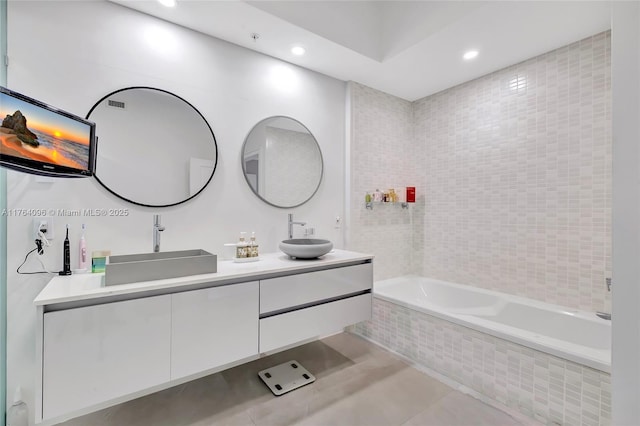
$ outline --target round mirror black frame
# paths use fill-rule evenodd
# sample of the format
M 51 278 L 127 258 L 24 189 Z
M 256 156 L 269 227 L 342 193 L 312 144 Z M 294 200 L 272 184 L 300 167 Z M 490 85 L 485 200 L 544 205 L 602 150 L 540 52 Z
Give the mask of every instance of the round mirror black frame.
M 302 123 L 300 121 L 288 116 L 276 115 L 278 116 L 270 116 L 261 120 L 251 128 L 244 140 L 241 153 L 241 160 L 243 175 L 251 191 L 259 198 L 266 203 L 276 208 L 287 209 L 294 208 L 302 205 L 309 201 L 317 192 L 322 182 L 324 175 L 324 162 L 321 148 L 317 140 L 311 131 Z M 279 118 L 289 119 L 296 122 L 310 134 L 316 144 L 320 158 L 320 177 L 314 190 L 308 198 L 298 204 L 290 206 L 282 206 L 273 203 L 261 196 L 254 188 L 248 178 L 244 157 L 246 145 L 250 135 L 256 128 L 267 120 L 277 119 Z
M 142 86 L 131 86 L 111 92 L 99 99 L 88 112 L 85 118 L 89 120 L 92 112 L 106 99 L 118 93 L 129 90 L 136 89 L 144 89 L 158 91 L 172 96 L 180 100 L 193 109 L 202 119 L 206 125 L 210 133 L 213 140 L 215 152 L 215 161 L 212 173 L 208 180 L 199 191 L 185 199 L 174 203 L 157 205 L 147 204 L 141 203 L 127 198 L 117 193 L 111 189 L 98 177 L 97 172 L 92 175 L 107 191 L 119 198 L 130 203 L 141 206 L 157 208 L 162 207 L 170 207 L 184 203 L 194 198 L 198 195 L 208 186 L 216 171 L 218 160 L 218 150 L 216 138 L 208 122 L 198 109 L 183 98 L 171 92 L 165 90 L 152 87 Z M 96 172 L 98 166 L 97 162 L 99 153 L 99 140 L 97 140 L 96 155 Z M 96 125 L 97 130 L 99 125 Z

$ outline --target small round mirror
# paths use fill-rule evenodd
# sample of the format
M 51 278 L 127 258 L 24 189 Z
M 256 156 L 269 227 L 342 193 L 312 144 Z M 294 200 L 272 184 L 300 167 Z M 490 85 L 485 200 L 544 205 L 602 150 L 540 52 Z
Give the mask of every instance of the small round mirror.
M 280 208 L 289 208 L 298 206 L 309 200 L 315 193 L 319 187 L 322 178 L 323 168 L 323 162 L 320 148 L 316 140 L 309 130 L 300 122 L 292 118 L 281 116 L 267 118 L 256 124 L 249 133 L 244 142 L 242 153 L 242 165 L 245 179 L 255 194 L 267 203 Z
M 211 179 L 217 166 L 217 144 L 211 128 L 200 112 L 187 101 L 172 93 L 159 89 L 144 87 L 130 87 L 110 93 L 97 102 L 88 113 L 87 118 L 96 123 L 96 133 L 98 141 L 95 178 L 109 191 L 120 198 L 135 204 L 152 207 L 166 207 L 182 203 L 194 197 L 204 189 Z

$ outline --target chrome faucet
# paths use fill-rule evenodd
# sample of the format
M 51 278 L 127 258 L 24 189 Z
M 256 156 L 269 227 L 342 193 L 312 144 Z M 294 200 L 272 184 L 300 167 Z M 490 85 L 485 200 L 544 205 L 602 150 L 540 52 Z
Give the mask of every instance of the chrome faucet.
M 161 217 L 159 214 L 155 214 L 154 216 L 153 233 L 153 251 L 155 252 L 159 252 L 160 250 L 160 232 L 164 231 L 165 227 L 161 225 Z
M 305 223 L 307 222 L 293 221 L 293 214 L 288 214 L 288 231 L 289 239 L 293 239 L 293 225 L 299 225 L 303 226 L 307 224 Z

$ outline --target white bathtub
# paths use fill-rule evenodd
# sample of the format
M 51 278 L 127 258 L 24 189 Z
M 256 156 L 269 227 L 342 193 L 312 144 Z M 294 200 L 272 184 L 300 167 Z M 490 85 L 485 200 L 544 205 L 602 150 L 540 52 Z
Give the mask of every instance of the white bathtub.
M 602 371 L 610 373 L 611 355 L 611 322 L 599 318 L 593 313 L 570 309 L 525 298 L 463 285 L 415 276 L 404 276 L 374 283 L 374 297 L 394 303 L 485 333 Z

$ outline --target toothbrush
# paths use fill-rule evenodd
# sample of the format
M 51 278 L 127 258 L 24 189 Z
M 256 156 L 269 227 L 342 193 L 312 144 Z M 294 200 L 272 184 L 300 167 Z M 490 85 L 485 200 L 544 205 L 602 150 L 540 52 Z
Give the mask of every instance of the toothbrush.
M 67 223 L 66 228 L 66 236 L 63 245 L 63 270 L 58 275 L 71 275 L 70 260 L 70 254 L 69 231 L 69 226 Z
M 79 243 L 79 256 L 78 269 L 82 270 L 86 270 L 87 268 L 86 244 L 85 235 L 85 224 L 82 224 L 82 230 L 81 237 Z

